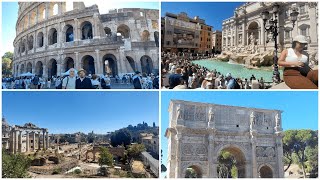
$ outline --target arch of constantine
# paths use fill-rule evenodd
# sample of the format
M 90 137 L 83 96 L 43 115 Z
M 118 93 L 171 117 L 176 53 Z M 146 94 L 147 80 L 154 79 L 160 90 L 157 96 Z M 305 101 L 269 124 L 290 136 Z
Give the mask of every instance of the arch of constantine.
M 171 100 L 169 108 L 169 126 L 166 132 L 166 136 L 168 139 L 168 152 L 167 177 L 172 178 L 182 178 L 186 177 L 187 170 L 192 168 L 198 177 L 213 178 L 218 178 L 218 168 L 219 164 L 218 159 L 219 154 L 223 151 L 227 151 L 233 155 L 236 161 L 236 165 L 238 172 L 238 177 L 252 178 L 263 177 L 283 178 L 284 174 L 283 169 L 283 154 L 282 139 L 281 116 L 282 111 L 231 106 L 175 100 Z
M 19 2 L 19 7 L 18 18 L 16 24 L 16 36 L 14 42 L 13 74 L 16 76 L 28 72 L 45 77 L 59 76 L 73 67 L 77 69 L 83 68 L 90 74 L 104 74 L 108 73 L 113 76 L 131 73 L 137 70 L 148 74 L 153 73 L 158 73 L 159 65 L 158 51 L 159 37 L 158 22 L 159 10 L 132 8 L 125 9 L 110 10 L 108 14 L 100 14 L 97 4 L 86 8 L 83 2 L 74 2 L 67 5 L 68 2 Z

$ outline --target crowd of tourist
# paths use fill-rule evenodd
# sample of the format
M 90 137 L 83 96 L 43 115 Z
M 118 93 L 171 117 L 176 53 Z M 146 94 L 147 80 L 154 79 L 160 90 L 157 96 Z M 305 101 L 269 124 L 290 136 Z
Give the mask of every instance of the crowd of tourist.
M 145 73 L 141 73 L 137 71 L 131 74 L 125 74 L 121 76 L 117 75 L 113 77 L 109 74 L 99 76 L 95 74 L 91 75 L 90 73 L 88 76 L 86 72 L 83 68 L 77 71 L 72 67 L 65 76 L 53 76 L 50 78 L 45 78 L 37 75 L 16 77 L 7 77 L 2 79 L 2 88 L 5 89 L 110 89 L 114 86 L 119 87 L 119 86 L 132 88 L 139 89 L 159 89 L 159 76 L 155 75 L 152 73 L 148 75 Z
M 161 54 L 162 58 L 161 62 L 162 78 L 162 88 L 171 89 L 265 89 L 266 85 L 263 78 L 257 79 L 253 74 L 251 77 L 245 78 L 233 77 L 231 73 L 223 74 L 216 70 L 210 70 L 197 64 L 192 63 L 192 60 L 213 58 L 213 55 L 200 55 L 202 56 L 192 54 L 184 53 L 174 54 L 176 53 L 166 53 L 162 52 Z

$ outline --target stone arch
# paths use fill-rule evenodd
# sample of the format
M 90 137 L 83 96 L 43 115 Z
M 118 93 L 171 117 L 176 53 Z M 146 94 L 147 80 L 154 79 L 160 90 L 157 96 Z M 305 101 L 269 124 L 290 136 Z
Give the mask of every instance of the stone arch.
M 156 31 L 154 32 L 154 36 L 156 47 L 159 47 L 159 33 L 160 32 Z
M 104 31 L 106 36 L 108 37 L 112 35 L 112 32 L 110 28 L 108 27 L 104 27 Z
M 28 50 L 32 50 L 34 45 L 34 41 L 33 43 L 34 39 L 33 35 L 30 35 L 28 38 Z
M 39 32 L 37 35 L 37 46 L 39 47 L 43 47 L 44 43 L 44 37 L 43 32 Z
M 143 40 L 141 41 L 149 41 L 150 39 L 150 34 L 148 30 L 144 30 L 142 33 L 141 39 Z
M 68 24 L 68 26 L 67 24 L 64 28 L 64 31 L 63 31 L 65 35 L 65 42 L 70 42 L 74 41 L 74 33 L 73 26 Z
M 263 164 L 258 168 L 258 172 L 259 178 L 273 178 L 274 173 L 273 173 L 274 171 L 271 165 L 267 164 Z
M 32 64 L 33 63 L 29 62 L 27 64 L 27 70 L 26 68 L 27 72 L 33 73 L 32 70 Z
M 20 74 L 23 74 L 25 72 L 25 68 L 24 64 L 21 64 L 20 67 Z
M 152 60 L 149 56 L 145 55 L 140 58 L 142 73 L 144 73 L 148 74 L 152 73 L 153 68 L 153 64 Z
M 52 58 L 53 59 L 50 59 L 47 66 L 48 68 L 48 77 L 56 76 L 57 74 L 57 60 L 56 60 Z
M 114 78 L 118 73 L 117 60 L 115 56 L 112 54 L 107 54 L 103 56 L 104 74 L 108 73 L 112 75 Z
M 57 31 L 55 28 L 51 28 L 48 33 L 48 45 L 52 45 L 57 43 L 58 36 Z
M 246 158 L 247 160 L 245 153 L 246 151 L 241 147 L 237 145 L 232 144 L 228 144 L 223 146 L 218 149 L 217 154 L 218 155 L 217 162 L 219 162 L 219 156 L 222 151 L 226 151 L 232 154 L 236 161 L 236 165 L 238 172 L 238 178 L 243 178 L 247 177 L 246 170 Z M 216 170 L 215 170 L 219 176 L 219 171 L 218 166 Z
M 30 25 L 35 25 L 36 21 L 36 15 L 37 15 L 35 10 L 33 10 L 30 14 Z
M 95 74 L 95 69 L 94 58 L 90 55 L 85 55 L 82 59 L 82 65 L 83 65 L 82 67 L 85 71 L 86 69 L 87 74 Z
M 92 23 L 88 21 L 86 21 L 82 23 L 80 27 L 81 27 L 81 39 L 83 40 L 88 39 L 92 39 L 93 37 L 93 32 Z
M 45 6 L 45 5 L 43 2 L 42 4 L 38 6 L 38 14 L 39 12 L 38 19 L 39 21 L 43 21 L 45 18 L 46 11 Z
M 70 68 L 74 68 L 74 60 L 70 57 L 66 57 L 64 61 L 65 63 L 65 72 L 69 70 Z
M 184 173 L 184 178 L 202 178 L 202 171 L 200 167 L 201 166 L 196 165 L 192 165 L 188 167 L 187 167 L 185 171 L 184 170 L 185 175 Z
M 122 24 L 118 26 L 117 29 L 117 33 L 120 33 L 123 38 L 130 38 L 130 29 L 127 25 L 123 24 Z
M 35 74 L 39 76 L 42 76 L 43 74 L 43 65 L 42 61 L 38 61 L 36 64 L 35 69 Z
M 21 46 L 22 44 L 21 48 L 21 52 L 25 52 L 26 50 L 26 39 L 24 39 L 23 38 L 22 42 Z
M 129 56 L 126 56 L 126 58 L 130 66 L 132 72 L 136 71 L 136 69 L 135 62 L 133 58 Z
M 250 44 L 251 46 L 251 42 L 249 38 L 250 38 L 251 34 L 252 34 L 256 41 L 257 42 L 254 42 L 256 45 L 259 39 L 259 31 L 260 27 L 259 22 L 255 21 L 251 21 L 253 22 L 248 23 L 248 28 L 247 26 L 248 34 L 248 45 Z
M 59 7 L 58 3 L 56 2 L 51 2 L 50 5 L 49 10 L 49 14 L 50 18 L 52 16 L 58 15 Z

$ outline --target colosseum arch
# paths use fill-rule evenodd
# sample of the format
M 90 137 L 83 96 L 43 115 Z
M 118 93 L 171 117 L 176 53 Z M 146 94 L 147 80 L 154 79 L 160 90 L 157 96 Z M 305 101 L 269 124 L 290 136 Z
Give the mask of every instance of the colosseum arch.
M 34 45 L 34 41 L 33 43 L 34 39 L 33 35 L 30 35 L 28 38 L 28 50 L 32 50 Z
M 120 33 L 123 38 L 130 38 L 130 29 L 127 25 L 123 24 L 122 24 L 118 26 L 117 29 L 117 33 Z
M 59 6 L 58 3 L 60 2 L 51 2 L 49 6 L 49 17 L 53 16 L 58 15 L 59 10 Z
M 126 56 L 126 58 L 129 64 L 131 69 L 129 69 L 133 72 L 137 70 L 136 69 L 135 62 L 133 58 L 129 56 Z
M 93 57 L 89 55 L 85 55 L 82 59 L 82 61 L 83 69 L 86 70 L 88 76 L 89 73 L 90 74 L 95 74 L 95 68 L 94 59 Z
M 159 33 L 160 32 L 156 31 L 154 32 L 154 36 L 156 47 L 159 47 Z
M 202 170 L 202 177 L 211 178 L 218 178 L 220 168 L 225 162 L 218 158 L 221 152 L 229 152 L 235 160 L 238 173 L 238 177 L 252 178 L 265 177 L 284 178 L 283 165 L 283 154 L 281 118 L 282 111 L 278 110 L 259 109 L 255 108 L 230 106 L 186 101 L 182 100 L 171 100 L 169 107 L 169 118 L 170 122 L 165 135 L 168 139 L 169 144 L 168 157 L 168 178 L 185 178 L 186 168 L 197 164 Z
M 44 37 L 43 32 L 39 32 L 37 35 L 37 47 L 43 47 L 44 43 Z
M 46 14 L 45 3 L 42 3 L 42 4 L 38 6 L 38 14 L 39 12 L 38 16 L 38 20 L 39 22 L 44 20 L 46 18 Z
M 20 74 L 23 74 L 25 72 L 25 68 L 24 64 L 21 64 L 20 67 Z
M 224 166 L 226 167 L 224 163 L 225 162 L 219 162 L 219 158 L 220 159 L 222 155 L 220 154 L 223 152 L 227 152 L 231 154 L 232 158 L 234 158 L 236 162 L 236 165 L 238 177 L 236 178 L 245 178 L 246 176 L 246 158 L 244 152 L 246 151 L 241 148 L 242 147 L 235 145 L 232 144 L 224 146 L 218 150 L 219 154 L 217 161 L 222 166 L 218 166 L 216 170 L 219 178 L 225 178 L 227 177 L 223 177 L 221 173 L 222 173 L 220 168 Z
M 93 30 L 91 22 L 87 21 L 86 21 L 82 23 L 80 27 L 81 27 L 81 39 L 83 40 L 88 39 L 92 39 L 93 37 Z
M 21 51 L 22 53 L 26 51 L 26 39 L 23 39 L 21 46 Z
M 192 165 L 188 167 L 187 167 L 184 173 L 185 173 L 184 178 L 202 178 L 202 171 L 200 166 L 198 165 Z
M 53 59 L 50 59 L 47 66 L 48 70 L 48 77 L 56 76 L 57 74 L 57 60 Z
M 30 14 L 30 25 L 35 25 L 37 16 L 36 11 L 37 10 L 33 10 Z
M 104 27 L 104 31 L 106 36 L 108 37 L 112 35 L 112 32 L 110 28 L 108 27 Z
M 145 55 L 140 58 L 142 73 L 144 73 L 148 74 L 152 73 L 153 68 L 153 64 L 152 60 L 149 56 Z
M 35 69 L 35 74 L 39 76 L 42 76 L 43 74 L 43 65 L 42 61 L 38 61 L 36 64 Z
M 141 41 L 149 41 L 150 39 L 150 34 L 148 30 L 144 30 L 142 33 L 141 39 L 143 40 Z
M 27 64 L 27 72 L 33 73 L 32 70 L 32 64 L 33 63 L 29 62 Z
M 273 169 L 271 165 L 267 164 L 264 164 L 260 166 L 259 169 L 258 174 L 260 178 L 273 178 Z
M 68 24 L 64 27 L 63 33 L 65 34 L 65 38 L 64 42 L 70 42 L 74 41 L 74 30 L 72 25 Z
M 112 54 L 107 54 L 103 56 L 103 59 L 102 57 L 104 68 L 105 66 L 103 73 L 104 71 L 104 74 L 108 73 L 112 75 L 114 78 L 118 73 L 117 60 L 115 56 Z
M 48 45 L 52 45 L 57 43 L 58 35 L 57 30 L 55 28 L 51 28 L 48 33 Z
M 70 57 L 66 57 L 64 61 L 65 63 L 65 72 L 69 70 L 70 68 L 74 68 L 74 60 Z

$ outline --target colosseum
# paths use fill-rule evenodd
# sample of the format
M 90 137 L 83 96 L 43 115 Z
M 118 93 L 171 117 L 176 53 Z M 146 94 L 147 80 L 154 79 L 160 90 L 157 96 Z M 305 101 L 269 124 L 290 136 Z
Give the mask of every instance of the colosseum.
M 83 68 L 90 74 L 96 74 L 100 75 L 108 73 L 114 76 L 128 73 L 132 73 L 137 70 L 148 74 L 153 73 L 158 73 L 159 65 L 159 10 L 151 9 L 130 8 L 110 10 L 108 14 L 100 14 L 97 4 L 86 8 L 84 2 L 74 2 L 67 5 L 66 2 L 19 2 L 18 19 L 16 23 L 16 36 L 13 43 L 14 47 L 13 73 L 15 77 L 28 72 L 44 77 L 58 76 L 67 71 L 72 67 L 78 69 Z

